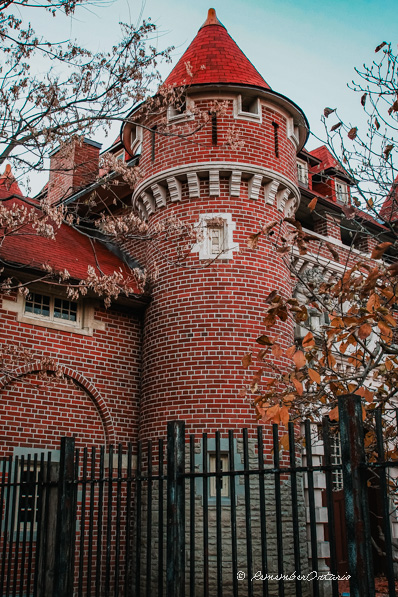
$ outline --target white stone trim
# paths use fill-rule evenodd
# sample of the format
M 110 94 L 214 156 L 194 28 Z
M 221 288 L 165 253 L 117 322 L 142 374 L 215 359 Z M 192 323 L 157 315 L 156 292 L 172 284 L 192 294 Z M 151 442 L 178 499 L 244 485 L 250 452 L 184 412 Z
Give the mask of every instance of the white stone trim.
M 172 176 L 167 178 L 167 182 L 171 201 L 179 201 L 181 200 L 182 188 L 181 181 L 179 181 L 176 177 Z
M 259 196 L 260 191 L 262 182 L 262 176 L 258 174 L 254 174 L 249 180 L 248 187 L 248 193 L 249 199 L 257 200 Z
M 148 192 L 144 191 L 141 195 L 141 198 L 144 205 L 148 214 L 149 215 L 153 213 L 155 213 L 156 205 L 155 207 L 155 202 L 153 198 Z
M 202 232 L 203 239 L 194 246 L 192 252 L 199 252 L 199 259 L 210 261 L 217 260 L 233 259 L 233 252 L 239 250 L 239 244 L 234 244 L 233 237 L 233 233 L 236 228 L 236 223 L 232 219 L 232 214 L 224 212 L 219 212 L 215 213 L 200 214 L 198 225 Z M 224 250 L 218 255 L 209 254 L 208 246 L 207 223 L 214 219 L 222 219 L 224 222 Z
M 146 220 L 147 218 L 148 220 L 148 213 L 143 203 L 141 198 L 139 198 L 136 202 L 136 207 L 141 216 Z
M 209 194 L 211 197 L 214 196 L 219 196 L 220 194 L 220 182 L 219 171 L 217 170 L 210 170 L 209 173 Z
M 104 322 L 98 321 L 94 318 L 95 306 L 95 302 L 89 300 L 79 301 L 73 301 L 78 303 L 78 318 L 76 324 L 68 324 L 61 321 L 47 320 L 32 313 L 25 313 L 25 298 L 19 293 L 15 301 L 10 299 L 2 298 L 2 309 L 16 314 L 18 322 L 46 328 L 75 334 L 92 336 L 95 329 L 96 330 L 106 331 L 106 326 Z M 41 288 L 32 290 L 36 292 L 49 296 L 66 299 L 66 297 Z
M 287 137 L 292 143 L 296 151 L 298 150 L 299 146 L 299 135 L 298 126 L 294 124 L 294 121 L 292 117 L 288 117 L 290 118 L 287 118 Z
M 290 190 L 286 188 L 282 188 L 277 192 L 276 197 L 276 201 L 277 209 L 280 211 L 284 211 L 285 205 L 290 194 Z
M 200 183 L 199 178 L 196 172 L 188 172 L 187 175 L 188 186 L 189 192 L 189 197 L 192 198 L 200 198 Z
M 166 201 L 167 191 L 165 187 L 159 184 L 153 184 L 151 187 L 157 208 L 164 207 L 166 206 Z
M 280 183 L 278 180 L 272 180 L 266 184 L 264 188 L 265 197 L 265 201 L 267 204 L 274 205 L 276 196 Z
M 231 197 L 238 197 L 240 196 L 240 192 L 242 173 L 241 171 L 234 170 L 231 174 L 229 182 L 229 192 Z

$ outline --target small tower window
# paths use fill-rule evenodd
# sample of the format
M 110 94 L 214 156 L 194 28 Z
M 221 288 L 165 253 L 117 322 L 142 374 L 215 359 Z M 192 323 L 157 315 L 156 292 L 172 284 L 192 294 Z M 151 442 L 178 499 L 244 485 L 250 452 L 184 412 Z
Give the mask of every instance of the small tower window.
M 193 109 L 193 104 L 192 100 L 185 95 L 184 95 L 179 98 L 171 105 L 168 106 L 167 114 L 167 118 L 169 122 L 177 123 L 181 121 L 190 120 L 194 118 Z
M 221 255 L 225 249 L 225 238 L 224 221 L 220 224 L 208 224 L 207 227 L 208 254 L 214 257 Z
M 211 214 L 205 214 L 201 216 L 198 225 L 201 239 L 193 250 L 199 252 L 199 259 L 210 260 L 224 260 L 233 258 L 233 252 L 238 250 L 239 246 L 233 242 L 233 233 L 236 227 L 236 223 L 232 221 L 232 216 L 228 213 L 215 213 Z
M 279 157 L 279 139 L 278 132 L 279 126 L 276 122 L 272 122 L 272 124 L 274 131 L 274 149 L 275 155 L 278 159 Z
M 234 103 L 234 114 L 235 118 L 253 121 L 261 122 L 261 104 L 259 98 L 248 95 L 239 95 Z

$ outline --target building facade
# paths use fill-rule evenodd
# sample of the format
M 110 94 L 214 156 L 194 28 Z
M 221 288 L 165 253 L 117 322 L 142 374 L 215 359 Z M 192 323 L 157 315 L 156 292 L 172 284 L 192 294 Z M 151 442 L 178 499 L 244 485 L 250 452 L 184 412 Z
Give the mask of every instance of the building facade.
M 146 241 L 126 236 L 117 250 L 97 234 L 87 234 L 87 230 L 62 224 L 54 239 L 36 235 L 28 223 L 22 233 L 6 235 L 0 249 L 3 276 L 29 285 L 26 294 L 13 289 L 0 298 L 1 338 L 4 351 L 0 406 L 2 425 L 0 451 L 2 457 L 29 451 L 57 450 L 61 436 L 74 436 L 78 447 L 164 439 L 168 420 L 185 420 L 188 432 L 200 438 L 201 433 L 247 428 L 253 440 L 257 423 L 254 408 L 243 392 L 241 359 L 261 332 L 264 298 L 275 289 L 290 297 L 298 288 L 286 256 L 275 251 L 271 239 L 265 239 L 255 251 L 246 245 L 248 237 L 260 228 L 281 220 L 281 234 L 288 234 L 289 224 L 282 219 L 295 215 L 305 230 L 331 244 L 341 256 L 340 263 L 331 261 L 330 251 L 322 243 L 317 256 L 293 254 L 294 267 L 303 275 L 337 276 L 347 261 L 374 248 L 374 230 L 382 231 L 382 225 L 368 218 L 369 235 L 355 235 L 354 225 L 344 221 L 344 209 L 350 202 L 350 180 L 325 146 L 309 152 L 304 148 L 309 129 L 306 117 L 295 103 L 272 89 L 238 47 L 211 9 L 206 21 L 165 82 L 166 96 L 173 89 L 184 90 L 170 102 L 165 113 L 147 111 L 139 105 L 123 125 L 120 138 L 108 151 L 129 167 L 139 166 L 140 175 L 133 189 L 122 181 L 117 187 L 117 202 L 140 216 L 147 226 Z M 99 144 L 85 139 L 71 151 L 53 153 L 50 180 L 43 193 L 48 202 L 82 210 L 89 197 L 96 196 L 92 219 L 112 209 L 112 196 L 98 179 Z M 148 293 L 136 284 L 129 296 L 119 295 L 107 309 L 94 291 L 77 298 L 66 294 L 62 272 L 66 269 L 76 285 L 92 271 L 99 277 L 117 272 L 128 278 L 135 267 L 159 274 Z M 0 180 L 0 194 L 5 207 L 37 204 L 24 198 L 9 169 Z M 320 554 L 326 570 L 328 553 L 325 539 L 321 479 L 318 500 Z M 282 348 L 294 344 L 295 328 L 288 320 L 277 325 Z M 265 453 L 271 458 L 272 430 L 264 426 Z M 191 243 L 179 236 L 182 226 L 197 231 Z M 281 355 L 275 363 L 279 370 L 289 371 L 289 360 Z M 50 282 L 43 280 L 43 264 L 57 275 Z M 316 215 L 307 208 L 314 197 L 319 201 Z M 314 315 L 311 325 L 321 325 Z

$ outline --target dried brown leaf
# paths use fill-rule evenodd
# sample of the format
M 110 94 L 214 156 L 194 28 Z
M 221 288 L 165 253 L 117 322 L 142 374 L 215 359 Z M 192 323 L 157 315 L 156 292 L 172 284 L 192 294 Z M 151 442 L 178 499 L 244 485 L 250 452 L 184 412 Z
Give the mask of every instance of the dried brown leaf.
M 317 204 L 318 198 L 316 197 L 314 197 L 310 202 L 308 205 L 308 209 L 312 212 L 315 208 Z
M 385 242 L 378 244 L 373 250 L 371 256 L 372 259 L 380 259 L 381 257 L 385 252 L 393 243 L 389 242 Z
M 314 347 L 315 345 L 315 340 L 312 332 L 308 332 L 302 341 L 302 347 L 305 349 L 310 349 Z
M 249 236 L 247 240 L 247 247 L 253 250 L 258 248 L 259 236 L 260 238 L 261 232 L 257 232 L 259 233 L 254 233 Z
M 339 255 L 338 253 L 332 245 L 328 242 L 326 242 L 326 246 L 332 255 L 335 261 L 339 262 Z
M 324 115 L 327 119 L 329 115 L 330 115 L 336 111 L 336 109 L 332 109 L 328 107 L 327 106 L 324 110 Z
M 387 42 L 383 41 L 382 43 L 378 45 L 375 49 L 375 53 L 379 52 L 383 47 L 387 45 Z
M 321 384 L 321 378 L 319 373 L 313 369 L 309 368 L 308 370 L 308 374 L 311 380 L 319 385 Z
M 392 144 L 388 144 L 383 151 L 385 161 L 386 160 L 387 160 L 391 152 L 394 147 L 394 145 Z
M 368 323 L 363 323 L 365 324 L 361 325 L 358 331 L 358 335 L 361 340 L 365 340 L 371 333 L 372 332 L 372 328 L 370 324 Z
M 252 363 L 252 355 L 253 354 L 249 353 L 245 355 L 244 356 L 242 359 L 242 365 L 246 370 Z
M 346 219 L 350 220 L 355 218 L 356 214 L 356 212 L 355 208 L 351 205 L 344 205 L 342 208 L 342 210 L 346 218 Z
M 339 419 L 339 415 L 338 406 L 337 406 L 329 412 L 329 418 L 332 422 L 333 420 L 338 421 Z
M 299 350 L 298 352 L 297 350 L 293 357 L 294 362 L 298 370 L 306 366 L 307 362 L 305 356 L 303 352 Z
M 339 122 L 337 123 L 331 127 L 330 131 L 332 132 L 335 131 L 340 128 L 340 125 L 341 127 L 343 123 L 341 122 Z
M 272 346 L 274 342 L 266 335 L 264 334 L 257 338 L 256 342 L 261 345 L 266 346 Z
M 358 129 L 357 127 L 352 127 L 348 133 L 347 135 L 349 139 L 353 140 L 355 139 L 357 135 Z M 366 97 L 366 94 L 365 95 Z
M 303 395 L 303 386 L 301 382 L 294 377 L 293 376 L 292 382 L 296 389 L 297 393 L 301 396 Z

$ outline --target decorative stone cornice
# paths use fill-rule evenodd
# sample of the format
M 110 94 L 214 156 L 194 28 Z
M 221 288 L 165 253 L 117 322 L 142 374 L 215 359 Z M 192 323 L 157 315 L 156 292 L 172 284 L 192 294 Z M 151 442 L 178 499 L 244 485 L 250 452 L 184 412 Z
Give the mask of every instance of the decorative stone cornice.
M 293 182 L 280 173 L 254 165 L 234 162 L 205 162 L 175 167 L 159 173 L 141 182 L 133 193 L 132 203 L 145 219 L 167 205 L 167 200 L 173 202 L 180 201 L 182 197 L 182 184 L 187 183 L 189 199 L 200 198 L 200 179 L 209 180 L 209 197 L 218 197 L 220 193 L 220 176 L 229 177 L 229 191 L 231 197 L 239 197 L 241 193 L 241 186 L 242 180 L 247 181 L 248 187 L 248 196 L 250 200 L 257 201 L 260 195 L 261 187 L 264 187 L 265 202 L 276 207 L 281 212 L 291 216 L 298 207 L 300 195 L 299 190 Z

